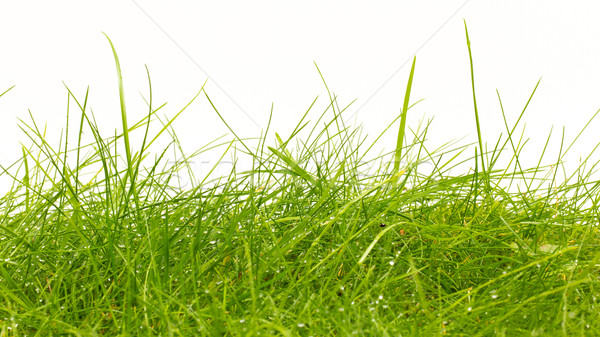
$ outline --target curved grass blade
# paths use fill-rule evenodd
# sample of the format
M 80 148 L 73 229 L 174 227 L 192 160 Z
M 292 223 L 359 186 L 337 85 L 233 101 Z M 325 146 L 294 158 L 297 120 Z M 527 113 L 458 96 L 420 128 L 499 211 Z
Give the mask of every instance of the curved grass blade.
M 475 87 L 474 80 L 474 73 L 472 56 L 470 38 L 469 40 L 467 25 L 465 20 L 464 22 L 465 30 L 468 50 L 469 52 L 470 65 L 471 75 L 471 79 L 473 98 L 475 117 L 477 130 L 478 140 L 480 149 L 479 154 L 481 159 L 482 171 L 484 173 L 484 177 L 486 184 L 487 189 L 490 190 L 489 177 L 486 173 L 485 165 L 484 160 L 484 151 L 482 141 L 481 133 L 480 124 L 476 99 Z
M 118 56 L 115 48 L 112 42 L 108 36 L 103 31 L 103 33 L 108 40 L 110 44 L 114 57 L 117 70 L 118 81 L 119 91 L 119 97 L 123 131 L 123 135 L 125 143 L 126 157 L 128 166 L 127 171 L 132 183 L 132 189 L 134 181 L 132 160 L 131 155 L 131 151 L 129 137 L 129 130 L 127 121 L 127 117 L 123 84 L 122 73 Z M 126 178 L 124 182 L 126 184 Z
M 407 112 L 409 108 L 409 101 L 413 78 L 416 60 L 416 56 L 415 55 L 413 62 L 410 73 L 406 91 L 402 110 L 401 114 L 401 118 L 396 147 L 395 154 L 394 169 L 393 173 L 397 173 L 399 170 L 400 161 L 402 152 L 403 141 L 405 133 L 406 124 Z

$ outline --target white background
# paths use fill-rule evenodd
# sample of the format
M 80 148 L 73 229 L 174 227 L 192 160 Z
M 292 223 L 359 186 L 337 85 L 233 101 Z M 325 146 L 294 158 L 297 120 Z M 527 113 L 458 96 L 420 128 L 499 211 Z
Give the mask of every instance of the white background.
M 557 151 L 564 125 L 567 145 L 600 106 L 600 5 L 598 1 L 490 1 L 486 0 L 402 1 L 112 1 L 99 2 L 77 1 L 5 1 L 0 7 L 0 93 L 16 84 L 15 88 L 0 99 L 0 163 L 6 167 L 21 155 L 21 144 L 32 144 L 19 129 L 17 117 L 29 122 L 28 108 L 40 127 L 48 125 L 48 141 L 56 148 L 65 121 L 67 102 L 65 84 L 82 100 L 89 85 L 89 104 L 105 137 L 121 131 L 116 71 L 111 49 L 102 31 L 111 37 L 121 60 L 130 125 L 148 113 L 141 95 L 148 97 L 148 87 L 144 64 L 148 66 L 152 80 L 155 106 L 168 102 L 162 113 L 172 117 L 195 95 L 208 78 L 205 89 L 228 122 L 243 137 L 257 137 L 266 126 L 272 102 L 274 107 L 272 130 L 287 136 L 315 97 L 319 96 L 311 118 L 328 106 L 327 93 L 315 66 L 315 61 L 342 106 L 356 99 L 345 117 L 374 137 L 399 114 L 413 55 L 418 56 L 411 100 L 426 99 L 409 112 L 409 126 L 416 127 L 420 121 L 434 117 L 429 135 L 431 147 L 466 136 L 462 144 L 476 140 L 468 54 L 463 19 L 468 23 L 475 67 L 476 87 L 484 140 L 492 148 L 502 131 L 506 135 L 496 92 L 501 95 L 509 123 L 514 123 L 539 78 L 541 83 L 520 125 L 527 124 L 526 136 L 531 138 L 522 158 L 535 165 L 550 129 L 554 125 L 553 154 Z M 188 154 L 228 131 L 202 95 L 177 120 L 174 128 Z M 596 145 L 599 124 L 594 122 L 567 159 L 574 165 Z M 392 150 L 396 136 L 393 131 L 380 145 Z

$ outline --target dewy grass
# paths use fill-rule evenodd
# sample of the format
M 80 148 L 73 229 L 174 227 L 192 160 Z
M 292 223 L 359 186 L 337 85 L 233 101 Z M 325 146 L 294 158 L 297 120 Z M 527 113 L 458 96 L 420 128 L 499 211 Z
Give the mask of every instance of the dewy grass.
M 314 100 L 292 133 L 285 138 L 267 128 L 259 138 L 210 143 L 190 156 L 185 154 L 173 165 L 165 167 L 167 148 L 157 152 L 151 165 L 141 166 L 142 160 L 149 161 L 150 147 L 182 111 L 166 122 L 155 136 L 149 135 L 149 124 L 157 115 L 150 90 L 147 116 L 131 126 L 127 124 L 122 83 L 119 79 L 123 131 L 118 135 L 101 137 L 85 97 L 82 101 L 69 92 L 66 133 L 57 150 L 49 145 L 34 119 L 21 127 L 33 144 L 23 148 L 23 157 L 9 166 L 2 166 L 2 173 L 12 178 L 12 187 L 0 200 L 0 332 L 1 336 L 232 335 L 332 336 L 493 335 L 600 335 L 598 299 L 600 253 L 598 249 L 599 185 L 592 177 L 598 163 L 588 157 L 574 173 L 563 172 L 565 180 L 557 181 L 568 146 L 555 157 L 543 152 L 536 167 L 523 169 L 519 160 L 526 141 L 513 135 L 519 120 L 512 127 L 503 114 L 508 138 L 500 137 L 490 152 L 481 143 L 472 157 L 473 144 L 429 150 L 425 142 L 429 125 L 410 130 L 401 122 L 399 144 L 393 151 L 373 156 L 369 151 L 373 146 L 359 129 L 345 125 L 341 116 L 349 107 L 340 108 L 336 97 L 331 95 L 313 124 L 306 120 L 319 104 Z M 176 180 L 184 167 L 191 171 L 188 160 L 207 151 L 221 151 L 223 157 L 235 148 L 240 159 L 253 163 L 249 170 L 234 167 L 228 177 L 206 176 L 187 189 L 179 188 Z M 70 117 L 79 115 L 76 147 L 68 147 Z M 143 138 L 141 149 L 130 148 L 129 137 Z M 459 174 L 450 174 L 469 163 L 476 168 Z M 410 82 L 402 112 L 404 122 L 408 107 Z M 196 94 L 204 93 L 217 114 L 221 115 L 203 88 Z M 83 130 L 91 130 L 92 140 L 83 140 Z M 423 163 L 429 163 L 434 169 L 424 173 Z M 174 149 L 182 150 L 173 132 Z M 125 166 L 120 155 L 125 140 Z

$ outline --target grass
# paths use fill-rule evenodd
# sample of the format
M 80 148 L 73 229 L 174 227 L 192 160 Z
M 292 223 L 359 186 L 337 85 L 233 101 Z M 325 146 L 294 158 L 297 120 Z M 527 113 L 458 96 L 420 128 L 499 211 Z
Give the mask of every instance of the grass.
M 133 125 L 128 124 L 118 57 L 115 50 L 123 132 L 103 138 L 89 110 L 86 96 L 80 100 L 67 89 L 78 116 L 77 145 L 69 148 L 70 120 L 74 114 L 68 110 L 65 136 L 54 149 L 34 120 L 21 126 L 32 143 L 19 160 L 0 169 L 14 182 L 0 202 L 0 336 L 98 336 L 159 335 L 163 336 L 262 335 L 302 336 L 559 335 L 600 335 L 598 296 L 600 257 L 598 223 L 599 183 L 591 178 L 598 163 L 588 157 L 574 173 L 562 172 L 567 179 L 558 180 L 565 156 L 574 142 L 556 154 L 540 153 L 537 167 L 522 169 L 520 160 L 526 140 L 513 134 L 527 107 L 511 127 L 504 115 L 506 132 L 489 151 L 480 132 L 473 71 L 473 95 L 479 143 L 470 157 L 473 144 L 429 149 L 425 141 L 428 128 L 405 129 L 416 59 L 410 73 L 402 113 L 372 142 L 358 129 L 345 124 L 342 115 L 350 106 L 342 107 L 332 94 L 314 123 L 307 120 L 318 104 L 314 100 L 291 134 L 285 137 L 270 131 L 270 123 L 260 137 L 253 139 L 234 138 L 230 141 L 215 140 L 189 156 L 183 153 L 173 166 L 165 164 L 168 149 L 182 149 L 171 127 L 180 110 L 151 137 L 150 125 L 163 105 L 155 108 L 149 79 L 148 115 Z M 175 181 L 184 170 L 192 171 L 188 160 L 207 151 L 221 151 L 224 156 L 236 148 L 237 157 L 252 163 L 251 170 L 233 169 L 227 177 L 208 176 L 183 189 Z M 374 156 L 372 149 L 400 117 L 396 149 Z M 170 146 L 153 154 L 149 148 L 167 130 L 174 138 Z M 202 86 L 192 101 L 202 94 L 228 126 Z M 131 138 L 142 139 L 140 148 L 132 148 Z M 432 172 L 423 172 L 423 163 L 432 163 Z M 92 133 L 90 141 L 83 138 L 84 129 Z M 473 168 L 452 174 L 470 164 Z

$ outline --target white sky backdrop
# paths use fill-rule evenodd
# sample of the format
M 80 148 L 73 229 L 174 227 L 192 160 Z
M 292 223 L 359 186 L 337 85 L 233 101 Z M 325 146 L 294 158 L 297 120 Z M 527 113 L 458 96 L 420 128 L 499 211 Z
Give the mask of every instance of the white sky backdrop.
M 207 80 L 206 91 L 233 128 L 243 136 L 258 136 L 266 126 L 271 104 L 275 104 L 272 130 L 287 136 L 314 98 L 319 95 L 313 117 L 328 104 L 327 94 L 313 62 L 316 62 L 342 106 L 357 99 L 347 113 L 352 122 L 363 125 L 367 134 L 376 136 L 400 111 L 413 54 L 418 56 L 411 100 L 426 99 L 409 112 L 409 126 L 416 127 L 419 121 L 435 117 L 429 133 L 432 146 L 465 136 L 463 143 L 476 140 L 468 57 L 463 21 L 467 20 L 475 65 L 476 86 L 482 130 L 490 148 L 504 130 L 496 90 L 500 92 L 510 124 L 515 121 L 539 78 L 543 79 L 524 119 L 530 141 L 523 158 L 535 164 L 550 129 L 554 125 L 554 149 L 558 146 L 563 125 L 568 143 L 600 107 L 600 1 L 502 1 L 480 0 L 406 1 L 139 1 L 100 1 L 10 1 L 0 5 L 0 93 L 16 84 L 15 88 L 0 99 L 0 164 L 11 164 L 21 153 L 20 143 L 31 144 L 18 127 L 17 117 L 29 121 L 28 108 L 40 127 L 48 123 L 49 142 L 58 148 L 58 136 L 65 123 L 67 96 L 63 82 L 82 100 L 89 85 L 89 104 L 105 137 L 121 131 L 116 73 L 111 49 L 102 31 L 109 35 L 119 53 L 126 91 L 130 125 L 148 113 L 141 96 L 149 93 L 144 65 L 148 66 L 152 80 L 155 106 L 168 101 L 162 112 L 171 117 L 189 101 Z M 174 124 L 185 151 L 190 153 L 227 131 L 202 94 Z M 599 123 L 593 123 L 569 158 L 574 164 L 598 143 Z M 389 150 L 395 146 L 395 130 L 381 143 Z M 203 159 L 199 157 L 194 164 L 198 168 Z

